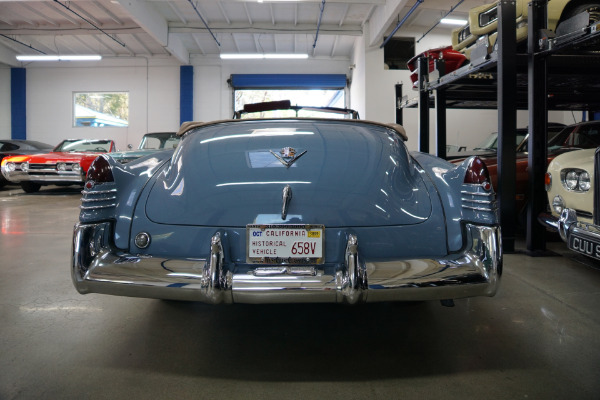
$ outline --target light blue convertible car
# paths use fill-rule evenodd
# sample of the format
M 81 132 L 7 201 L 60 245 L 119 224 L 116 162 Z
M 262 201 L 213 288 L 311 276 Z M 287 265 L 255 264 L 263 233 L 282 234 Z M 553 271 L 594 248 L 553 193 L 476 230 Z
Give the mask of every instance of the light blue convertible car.
M 485 165 L 474 156 L 457 166 L 430 155 L 406 150 L 406 134 L 402 126 L 358 120 L 311 118 L 275 118 L 186 123 L 177 134 L 183 139 L 175 151 L 160 152 L 122 165 L 107 155 L 97 158 L 88 173 L 83 193 L 79 224 L 75 225 L 72 258 L 72 280 L 78 292 L 217 303 L 296 303 L 323 302 L 358 303 L 362 302 L 439 300 L 450 306 L 453 299 L 496 294 L 502 272 L 502 255 L 495 197 Z

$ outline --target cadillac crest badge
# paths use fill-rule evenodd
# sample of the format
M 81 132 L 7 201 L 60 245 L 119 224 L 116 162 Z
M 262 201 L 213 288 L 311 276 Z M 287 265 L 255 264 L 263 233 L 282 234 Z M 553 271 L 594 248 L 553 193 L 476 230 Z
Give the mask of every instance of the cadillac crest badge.
M 270 153 L 274 155 L 282 164 L 288 168 L 303 155 L 307 152 L 306 150 L 301 152 L 298 154 L 296 149 L 289 147 L 285 147 L 280 150 L 278 154 L 271 150 L 270 149 Z

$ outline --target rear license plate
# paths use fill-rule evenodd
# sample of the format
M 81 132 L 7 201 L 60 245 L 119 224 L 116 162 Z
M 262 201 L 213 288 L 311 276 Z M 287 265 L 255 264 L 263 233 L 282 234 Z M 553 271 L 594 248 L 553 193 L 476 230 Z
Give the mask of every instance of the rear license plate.
M 319 264 L 324 262 L 324 225 L 247 225 L 247 263 L 282 264 L 289 263 L 293 264 L 304 263 Z
M 576 235 L 571 235 L 569 238 L 569 242 L 568 247 L 574 251 L 600 260 L 600 242 L 593 240 L 589 238 Z

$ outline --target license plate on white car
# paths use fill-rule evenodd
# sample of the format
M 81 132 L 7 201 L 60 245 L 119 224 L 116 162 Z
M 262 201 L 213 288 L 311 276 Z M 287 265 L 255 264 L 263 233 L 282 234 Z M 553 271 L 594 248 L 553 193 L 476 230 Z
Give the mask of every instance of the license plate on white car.
M 592 240 L 589 238 L 572 234 L 569 239 L 568 247 L 574 251 L 600 260 L 600 244 L 597 240 Z
M 304 263 L 319 264 L 324 262 L 324 233 L 325 229 L 323 225 L 247 225 L 247 262 L 263 264 L 283 264 L 287 263 L 294 264 Z

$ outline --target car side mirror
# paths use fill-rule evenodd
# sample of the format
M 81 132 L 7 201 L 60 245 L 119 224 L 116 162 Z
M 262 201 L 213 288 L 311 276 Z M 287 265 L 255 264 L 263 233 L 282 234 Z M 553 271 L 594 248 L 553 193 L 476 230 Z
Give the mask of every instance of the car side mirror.
M 131 144 L 128 144 L 127 147 L 130 151 L 133 147 Z

